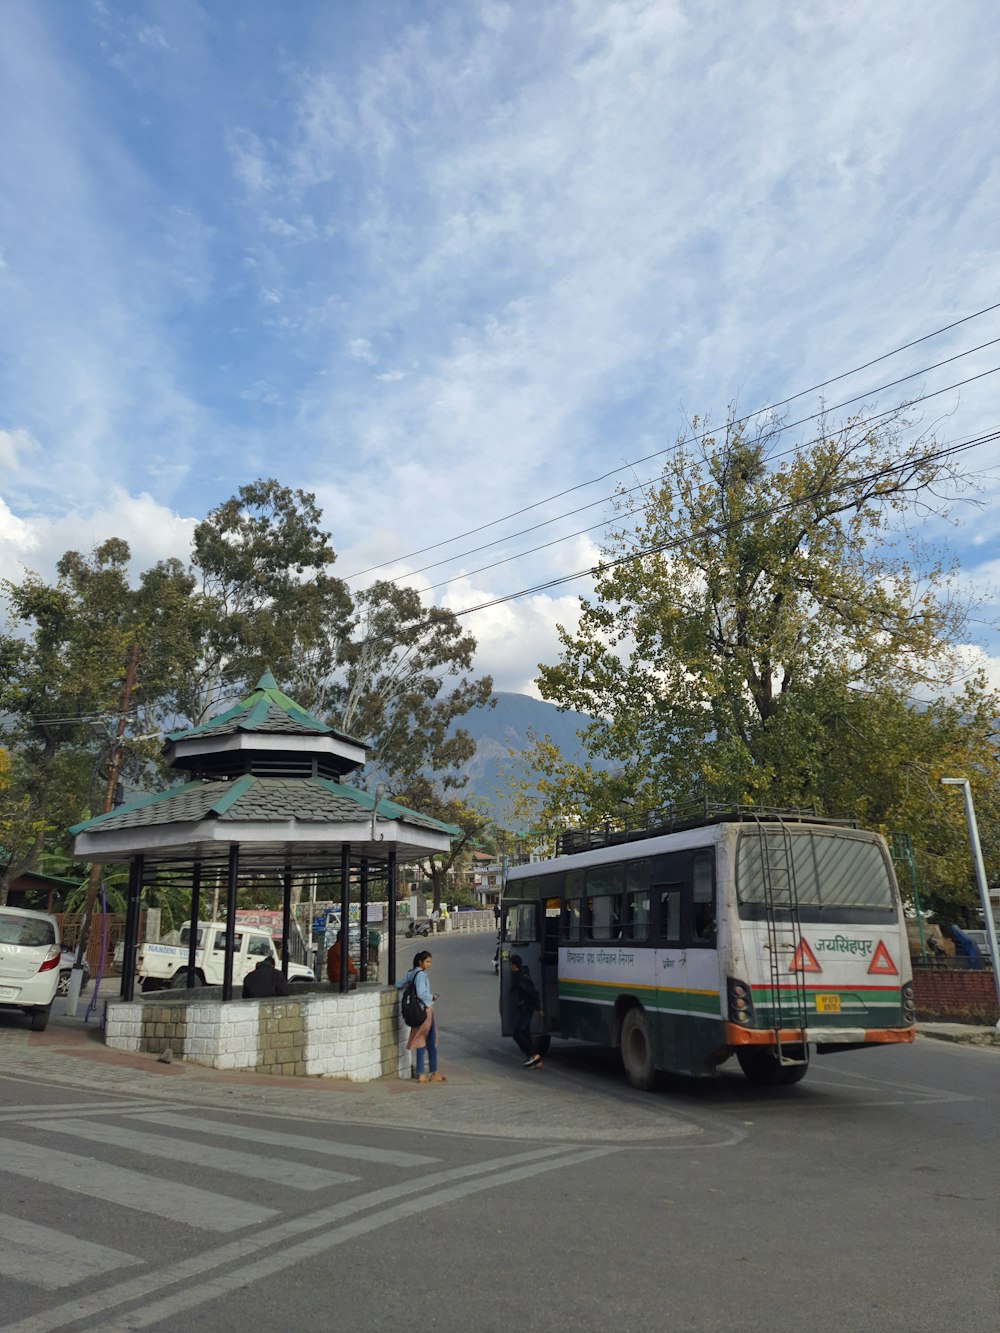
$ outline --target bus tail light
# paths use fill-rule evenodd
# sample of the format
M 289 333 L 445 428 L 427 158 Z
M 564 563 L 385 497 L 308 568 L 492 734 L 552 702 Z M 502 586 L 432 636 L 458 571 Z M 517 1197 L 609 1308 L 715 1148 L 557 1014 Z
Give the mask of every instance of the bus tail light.
M 904 984 L 901 989 L 902 1009 L 903 1024 L 912 1025 L 916 1022 L 914 988 L 912 982 Z
M 727 981 L 727 993 L 729 1017 L 731 1021 L 747 1027 L 752 1026 L 754 1021 L 754 1014 L 751 990 L 748 984 L 741 980 L 730 977 Z

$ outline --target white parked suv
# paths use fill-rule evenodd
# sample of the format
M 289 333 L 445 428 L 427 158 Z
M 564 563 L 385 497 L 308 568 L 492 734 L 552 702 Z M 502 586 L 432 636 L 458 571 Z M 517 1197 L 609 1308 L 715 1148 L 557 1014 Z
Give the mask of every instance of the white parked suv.
M 59 984 L 61 954 L 58 923 L 55 917 L 47 913 L 5 906 L 0 908 L 0 1006 L 21 1008 L 29 1017 L 32 1030 L 43 1031 L 48 1024 L 51 1006 Z

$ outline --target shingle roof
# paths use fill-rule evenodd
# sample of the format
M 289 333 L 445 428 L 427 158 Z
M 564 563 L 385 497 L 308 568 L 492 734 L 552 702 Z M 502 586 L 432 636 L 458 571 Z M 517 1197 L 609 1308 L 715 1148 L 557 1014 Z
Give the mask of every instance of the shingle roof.
M 305 824 L 347 824 L 371 814 L 375 798 L 365 791 L 323 778 L 287 779 L 244 775 L 234 781 L 193 781 L 161 793 L 140 798 L 118 809 L 71 827 L 70 834 L 94 833 L 123 829 L 136 829 L 176 823 L 194 823 L 213 818 L 230 824 L 296 821 Z M 383 799 L 376 810 L 381 818 L 457 836 L 458 828 Z
M 303 709 L 279 689 L 271 672 L 267 669 L 261 677 L 254 692 L 244 700 L 223 713 L 196 727 L 169 734 L 166 738 L 167 742 L 177 742 L 190 739 L 234 734 L 236 731 L 292 735 L 330 735 L 363 747 L 365 743 L 335 729 Z

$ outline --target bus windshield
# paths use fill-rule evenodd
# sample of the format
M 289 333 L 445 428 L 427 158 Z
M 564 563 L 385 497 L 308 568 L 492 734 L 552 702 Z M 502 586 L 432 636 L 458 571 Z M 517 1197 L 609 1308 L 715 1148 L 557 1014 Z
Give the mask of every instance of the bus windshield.
M 789 874 L 791 868 L 797 906 L 825 910 L 892 910 L 895 904 L 890 873 L 878 844 L 843 832 L 788 830 L 788 845 L 792 848 L 790 868 L 784 830 L 769 828 L 742 831 L 739 844 L 737 890 L 739 904 L 751 907 L 766 905 L 768 877 L 774 907 L 787 908 L 792 905 Z

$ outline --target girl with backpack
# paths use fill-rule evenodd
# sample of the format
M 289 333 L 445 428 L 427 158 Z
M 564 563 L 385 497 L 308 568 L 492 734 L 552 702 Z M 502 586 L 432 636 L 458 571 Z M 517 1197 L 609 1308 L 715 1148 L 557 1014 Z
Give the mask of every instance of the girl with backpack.
M 419 1082 L 447 1082 L 446 1078 L 437 1072 L 437 1054 L 436 1031 L 433 1004 L 437 997 L 432 992 L 427 974 L 432 962 L 432 954 L 428 951 L 420 951 L 414 957 L 413 966 L 396 985 L 397 989 L 403 991 L 412 984 L 417 998 L 425 1007 L 426 1011 L 422 1023 L 411 1027 L 406 1049 L 415 1051 L 416 1065 L 415 1075 Z M 428 1070 L 425 1074 L 425 1053 L 427 1057 Z

